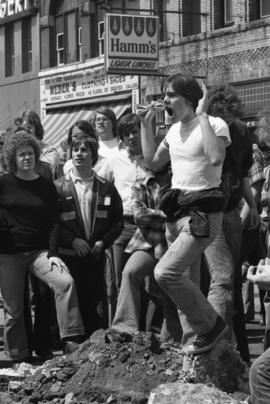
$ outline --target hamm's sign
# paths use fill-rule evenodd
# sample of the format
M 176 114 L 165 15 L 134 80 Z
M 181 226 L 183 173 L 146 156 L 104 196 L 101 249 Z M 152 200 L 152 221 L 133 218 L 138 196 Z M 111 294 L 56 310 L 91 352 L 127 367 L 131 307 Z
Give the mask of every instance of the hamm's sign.
M 159 18 L 152 16 L 130 15 L 106 14 L 105 36 L 105 68 L 108 74 L 149 75 L 153 75 L 159 73 L 159 45 L 158 41 L 159 33 Z

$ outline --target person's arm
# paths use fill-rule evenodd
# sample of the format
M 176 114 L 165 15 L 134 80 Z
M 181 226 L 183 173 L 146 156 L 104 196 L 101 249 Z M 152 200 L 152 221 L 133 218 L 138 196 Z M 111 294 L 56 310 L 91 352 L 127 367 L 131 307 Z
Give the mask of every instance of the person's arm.
M 132 197 L 132 209 L 135 223 L 141 230 L 153 223 L 153 218 L 160 219 L 160 222 L 165 223 L 166 219 L 166 215 L 161 211 L 157 209 L 150 208 L 148 205 L 146 189 L 140 185 L 140 182 L 136 182 L 132 187 L 131 193 Z M 160 228 L 162 227 L 160 224 Z
M 224 160 L 225 156 L 226 142 L 226 136 L 217 136 L 213 128 L 210 123 L 209 118 L 207 114 L 207 105 L 208 107 L 207 98 L 207 91 L 206 86 L 202 82 L 203 96 L 199 101 L 196 111 L 196 114 L 198 118 L 201 129 L 202 135 L 202 140 L 205 154 L 210 162 L 214 166 L 218 166 L 222 164 Z M 227 133 L 229 130 L 227 127 Z
M 99 169 L 98 171 L 98 175 L 103 178 L 110 182 L 114 182 L 114 173 L 113 166 L 114 164 L 113 159 L 103 159 L 105 160 L 102 165 Z
M 243 185 L 243 194 L 245 202 L 240 214 L 242 220 L 243 226 L 248 225 L 249 229 L 256 228 L 259 224 L 260 219 L 259 214 L 257 208 L 256 201 L 259 197 L 261 193 L 261 187 L 262 185 L 260 180 L 250 186 L 250 181 L 248 177 L 245 177 Z
M 265 258 L 265 260 L 260 260 L 258 265 L 257 268 L 251 265 L 248 269 L 247 275 L 247 279 L 256 284 L 262 289 L 266 290 L 270 290 L 270 258 Z
M 145 116 L 141 116 L 141 140 L 142 148 L 144 159 L 147 165 L 151 170 L 155 171 L 163 166 L 170 160 L 169 149 L 163 145 L 163 141 L 159 146 L 157 150 L 153 130 L 152 119 L 153 121 L 154 112 L 150 109 Z

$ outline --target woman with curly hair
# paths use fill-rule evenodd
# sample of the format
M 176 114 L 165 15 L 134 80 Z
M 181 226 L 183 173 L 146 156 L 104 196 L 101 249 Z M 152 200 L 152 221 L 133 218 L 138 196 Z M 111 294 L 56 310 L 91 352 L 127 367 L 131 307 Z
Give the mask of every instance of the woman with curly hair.
M 65 346 L 76 347 L 76 341 L 84 332 L 81 317 L 79 310 L 75 286 L 66 266 L 51 247 L 54 233 L 58 218 L 58 202 L 56 188 L 52 182 L 38 175 L 35 170 L 40 154 L 39 144 L 35 138 L 26 132 L 22 131 L 11 136 L 6 140 L 3 152 L 6 165 L 9 173 L 0 177 L 0 214 L 1 228 L 5 230 L 5 243 L 1 243 L 0 262 L 0 278 L 1 290 L 6 314 L 4 330 L 4 344 L 6 352 L 14 362 L 20 362 L 29 357 L 29 351 L 23 314 L 24 306 L 24 296 L 25 276 L 28 271 L 49 285 L 54 292 L 57 315 L 61 338 L 65 341 Z

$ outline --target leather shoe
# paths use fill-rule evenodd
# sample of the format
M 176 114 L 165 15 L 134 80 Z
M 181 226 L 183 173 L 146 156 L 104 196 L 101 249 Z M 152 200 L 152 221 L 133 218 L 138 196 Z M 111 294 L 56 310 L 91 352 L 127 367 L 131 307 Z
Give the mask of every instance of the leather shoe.
M 80 344 L 74 341 L 65 341 L 64 344 L 64 354 L 70 354 L 74 352 L 79 349 Z
M 54 354 L 51 351 L 47 350 L 43 351 L 39 350 L 36 350 L 35 352 L 37 356 L 41 358 L 42 361 L 45 361 L 50 360 L 54 358 Z

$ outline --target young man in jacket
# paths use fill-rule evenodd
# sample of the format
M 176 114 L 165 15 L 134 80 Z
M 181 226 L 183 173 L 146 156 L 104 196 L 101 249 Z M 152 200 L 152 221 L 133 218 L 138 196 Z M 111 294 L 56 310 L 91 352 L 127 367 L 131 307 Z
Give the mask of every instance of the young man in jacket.
M 120 234 L 123 226 L 122 207 L 122 201 L 115 187 L 105 180 L 94 173 L 93 168 L 98 158 L 98 142 L 93 138 L 83 136 L 71 142 L 71 155 L 74 166 L 67 176 L 62 177 L 55 182 L 58 191 L 60 202 L 60 217 L 58 237 L 58 252 L 67 265 L 76 285 L 80 309 L 86 332 L 87 337 L 97 329 L 106 326 L 106 316 L 104 310 L 104 296 L 105 290 L 104 281 L 105 249 L 111 246 L 114 241 Z

